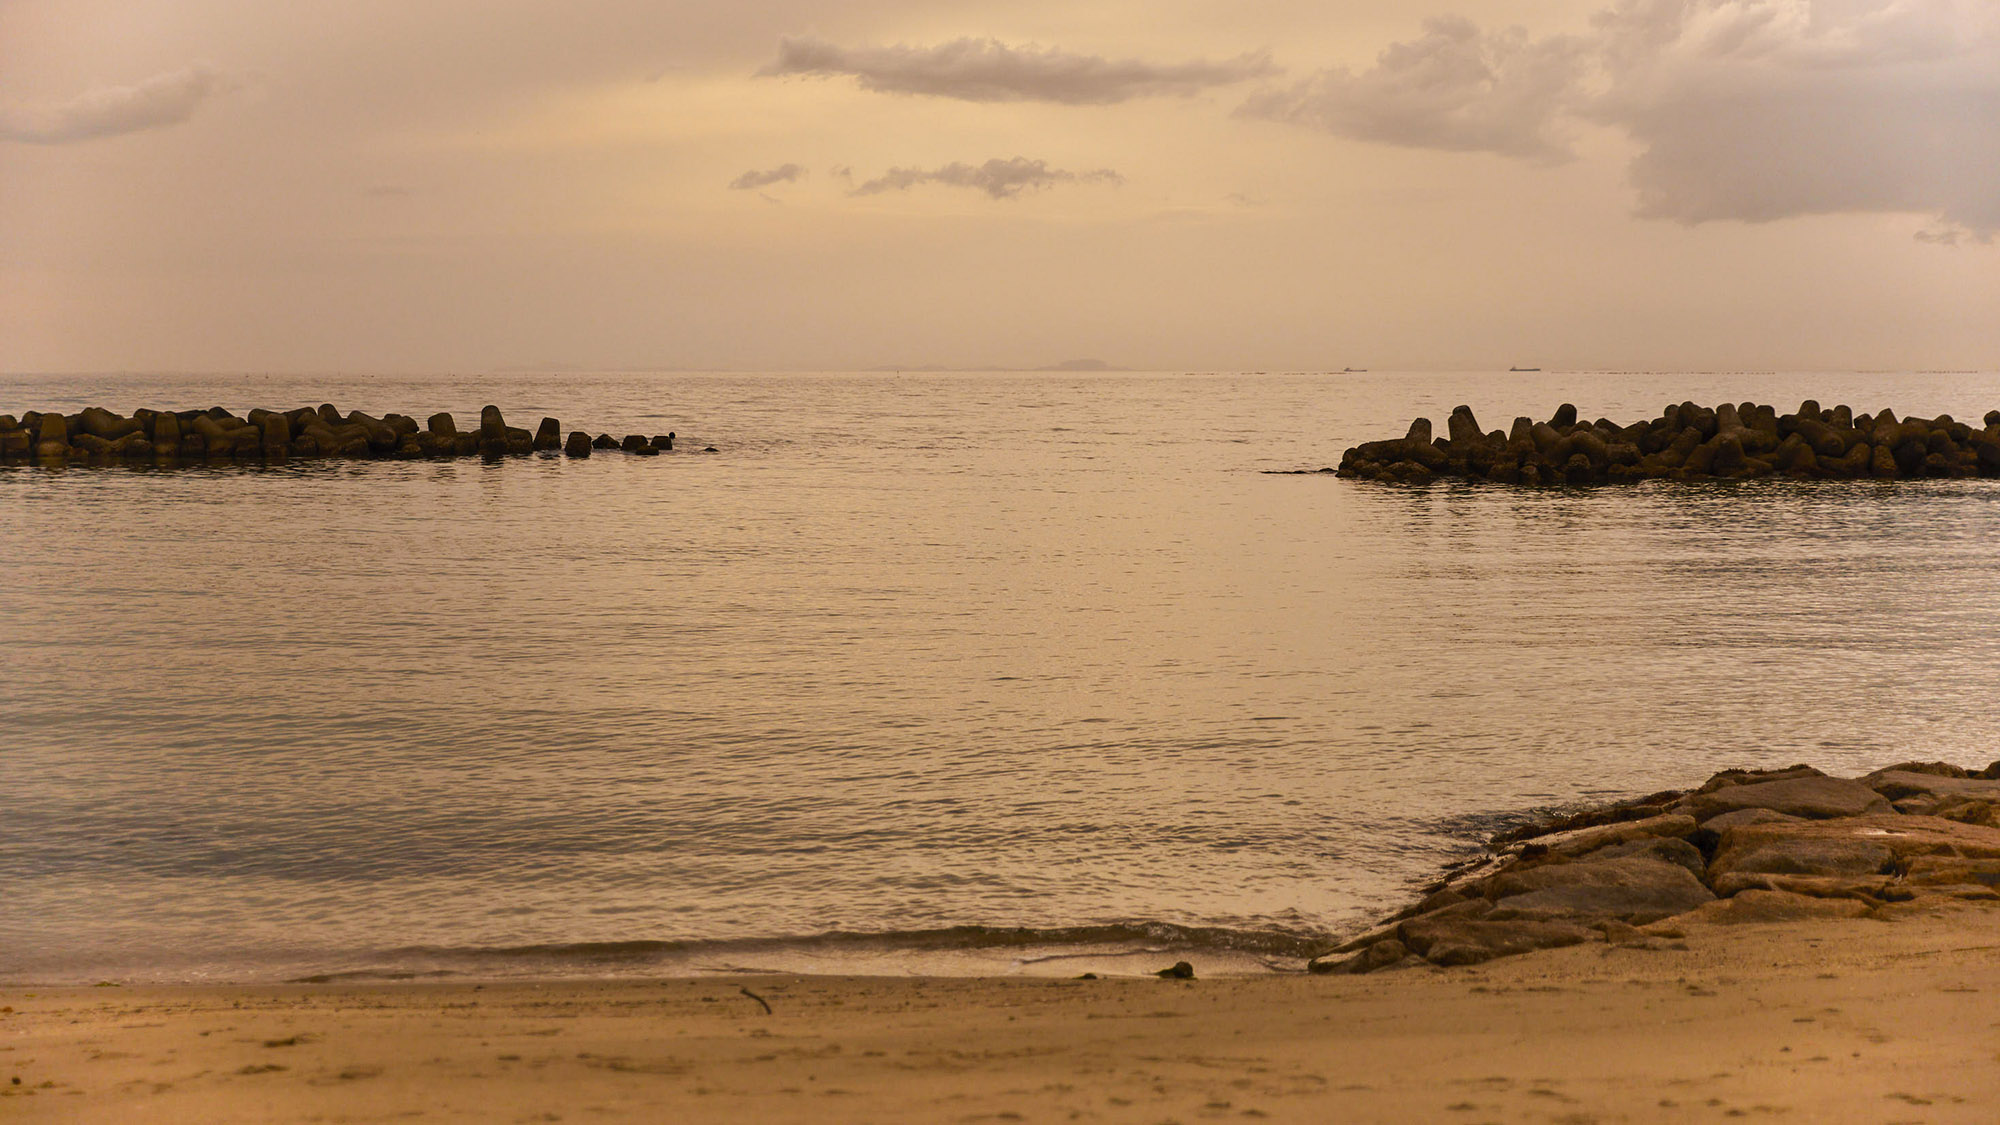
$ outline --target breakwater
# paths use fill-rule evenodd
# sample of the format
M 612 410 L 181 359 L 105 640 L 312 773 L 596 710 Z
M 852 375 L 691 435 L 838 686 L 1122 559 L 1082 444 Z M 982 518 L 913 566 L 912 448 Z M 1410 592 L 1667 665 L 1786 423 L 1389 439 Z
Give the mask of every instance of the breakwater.
M 522 456 L 545 451 L 585 459 L 595 450 L 613 450 L 646 457 L 673 451 L 675 434 L 614 436 L 575 430 L 564 437 L 559 420 L 545 416 L 534 431 L 508 425 L 498 406 L 484 406 L 476 427 L 461 431 L 451 413 L 433 413 L 421 427 L 413 417 L 390 412 L 378 418 L 357 410 L 344 413 L 330 404 L 284 411 L 254 409 L 240 417 L 221 407 L 180 411 L 136 410 L 129 416 L 93 406 L 74 414 L 30 411 L 20 417 L 0 414 L 0 462 L 43 464 L 151 464 L 194 461 L 282 461 L 297 458 L 333 458 L 406 460 Z
M 1517 417 L 1508 431 L 1483 431 L 1468 406 L 1453 409 L 1445 437 L 1434 437 L 1429 419 L 1418 418 L 1403 438 L 1365 443 L 1347 450 L 1336 473 L 1342 477 L 1417 484 L 1443 477 L 1517 484 L 1580 484 L 1665 479 L 1790 477 L 1804 479 L 1890 479 L 2000 477 L 2000 410 L 1985 414 L 1982 429 L 1946 416 L 1900 419 L 1888 408 L 1872 415 L 1839 405 L 1826 410 L 1810 399 L 1788 414 L 1754 402 L 1707 407 L 1688 402 L 1667 406 L 1659 417 L 1623 425 L 1604 419 L 1580 421 L 1575 407 L 1565 403 L 1547 422 Z

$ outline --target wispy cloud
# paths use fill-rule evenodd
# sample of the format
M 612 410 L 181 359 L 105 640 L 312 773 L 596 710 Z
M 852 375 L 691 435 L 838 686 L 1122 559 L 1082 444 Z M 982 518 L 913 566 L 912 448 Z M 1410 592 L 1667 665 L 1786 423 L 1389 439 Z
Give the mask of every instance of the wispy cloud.
M 1916 231 L 1914 237 L 1915 241 L 1954 248 L 1964 244 L 1990 245 L 1995 241 L 1996 229 L 1976 230 L 1952 224 L 1941 223 Z
M 1109 168 L 1078 173 L 1049 167 L 1044 160 L 1016 157 L 1004 160 L 995 158 L 978 165 L 955 162 L 935 169 L 893 168 L 880 177 L 862 183 L 849 194 L 864 196 L 904 190 L 923 184 L 938 184 L 979 190 L 996 200 L 1013 198 L 1026 191 L 1038 191 L 1062 183 L 1074 182 L 1120 184 L 1124 178 Z
M 1359 140 L 1452 151 L 1483 151 L 1546 164 L 1567 158 L 1573 131 L 1589 123 L 1623 132 L 1642 150 L 1629 167 L 1640 215 L 1693 223 L 1717 220 L 1765 221 L 1812 214 L 1883 211 L 1928 214 L 1938 220 L 1931 241 L 1957 229 L 1976 240 L 2000 228 L 2000 6 L 1985 0 L 1619 0 L 1593 17 L 1588 34 L 1534 38 L 1519 29 L 1488 31 L 1460 17 L 1430 20 L 1419 38 L 1387 47 L 1369 71 L 1327 70 L 1293 87 L 1251 97 L 1242 114 L 1284 121 Z
M 808 171 L 798 163 L 788 163 L 772 169 L 746 171 L 727 184 L 731 190 L 753 190 L 782 183 L 794 183 L 806 175 Z
M 232 88 L 230 83 L 208 67 L 199 65 L 155 76 L 131 86 L 96 87 L 67 102 L 38 106 L 0 106 L 0 139 L 26 143 L 53 145 L 110 137 L 179 124 L 191 118 L 202 105 Z
M 1187 95 L 1276 73 L 1268 54 L 1256 52 L 1221 61 L 1199 60 L 1167 64 L 1131 59 L 1117 60 L 1031 46 L 1013 47 L 992 39 L 963 38 L 932 46 L 844 47 L 809 36 L 781 38 L 777 60 L 757 72 L 759 76 L 853 77 L 866 90 L 984 102 L 1040 101 L 1076 105 L 1117 103 L 1140 97 Z

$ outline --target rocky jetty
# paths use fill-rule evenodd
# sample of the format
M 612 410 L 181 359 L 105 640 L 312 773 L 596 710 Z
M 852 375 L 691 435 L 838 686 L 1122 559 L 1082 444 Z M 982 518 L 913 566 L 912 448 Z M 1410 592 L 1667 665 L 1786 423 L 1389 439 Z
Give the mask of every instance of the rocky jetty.
M 1743 479 L 1774 476 L 1805 479 L 1887 479 L 2000 477 L 2000 410 L 1986 413 L 1982 429 L 1946 416 L 1900 419 L 1888 408 L 1870 416 L 1841 405 L 1826 410 L 1810 399 L 1788 414 L 1751 402 L 1707 407 L 1688 402 L 1667 406 L 1659 417 L 1622 426 L 1604 418 L 1580 422 L 1574 405 L 1564 404 L 1545 423 L 1517 417 L 1508 431 L 1482 431 L 1470 408 L 1461 405 L 1450 413 L 1446 436 L 1434 436 L 1430 420 L 1419 417 L 1403 438 L 1366 443 L 1346 450 L 1337 473 L 1341 477 L 1419 484 L 1443 477 L 1517 484 L 1582 484 L 1660 479 Z
M 1503 833 L 1490 843 L 1491 855 L 1456 871 L 1386 923 L 1312 959 L 1307 968 L 1316 973 L 1362 973 L 1395 968 L 1465 965 L 1538 949 L 1595 942 L 1656 947 L 1679 938 L 1688 924 L 1779 921 L 1817 917 L 1892 916 L 1901 904 L 1944 899 L 2000 902 L 2000 761 L 1976 773 L 1944 763 L 1904 763 L 1854 779 L 1832 778 L 1807 765 L 1772 771 L 1726 770 L 1695 790 L 1659 793 Z
M 508 425 L 498 406 L 484 406 L 476 428 L 461 431 L 450 413 L 432 414 L 421 427 L 413 417 L 390 412 L 378 418 L 358 410 L 346 413 L 326 404 L 283 411 L 252 409 L 242 418 L 223 408 L 171 411 L 140 409 L 128 416 L 92 406 L 74 414 L 30 411 L 20 417 L 0 414 L 0 462 L 51 465 L 165 464 L 210 461 L 278 461 L 315 458 L 397 459 L 402 460 L 521 456 L 542 452 L 588 458 L 594 448 L 610 448 L 647 456 L 673 451 L 675 435 L 629 436 L 622 441 L 574 430 L 565 441 L 557 418 L 543 418 L 534 432 Z

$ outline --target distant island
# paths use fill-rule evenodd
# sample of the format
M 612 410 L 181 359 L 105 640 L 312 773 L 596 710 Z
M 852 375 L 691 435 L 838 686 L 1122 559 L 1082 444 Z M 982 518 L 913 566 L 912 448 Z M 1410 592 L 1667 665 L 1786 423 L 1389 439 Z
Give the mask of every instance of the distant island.
M 870 368 L 870 372 L 961 373 L 975 373 L 1025 371 L 1044 372 L 1125 372 L 1131 369 L 1114 365 L 1097 358 L 1079 358 L 1033 368 L 1023 368 L 996 366 L 961 367 L 944 365 L 882 365 Z

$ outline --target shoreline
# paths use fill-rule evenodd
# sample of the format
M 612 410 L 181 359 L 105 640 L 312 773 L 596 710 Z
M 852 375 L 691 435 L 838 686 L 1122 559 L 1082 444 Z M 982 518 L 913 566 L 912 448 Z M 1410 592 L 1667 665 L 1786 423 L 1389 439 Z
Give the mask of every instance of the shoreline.
M 420 1112 L 428 1120 L 936 1121 L 941 1120 L 1692 1120 L 1781 1114 L 1800 1120 L 1985 1121 L 2000 1088 L 1993 996 L 2000 991 L 2000 944 L 1990 911 L 1974 904 L 1910 904 L 1894 920 L 1828 919 L 1772 925 L 1693 924 L 1677 947 L 1571 946 L 1469 967 L 1354 976 L 1067 980 L 762 976 L 618 981 L 0 989 L 0 1112 L 21 1121 L 127 1120 L 202 1121 L 378 1120 Z
M 1932 848 L 1891 875 L 1785 875 L 1752 871 L 1742 852 L 1837 860 L 1856 838 L 1946 841 L 1959 880 L 1987 879 L 2000 856 L 1990 843 L 1994 776 L 1908 762 L 1853 781 L 1803 771 L 1728 771 L 1702 787 L 1613 803 L 1502 834 L 1488 864 L 1450 872 L 1427 897 L 1310 971 L 1158 977 L 1173 952 L 1146 950 L 1145 975 L 941 976 L 724 972 L 706 976 L 77 987 L 0 985 L 0 1095 L 10 1120 L 302 1121 L 335 1119 L 800 1121 L 1231 1120 L 1671 1121 L 1784 1115 L 1803 1120 L 1987 1121 L 2000 1094 L 2000 926 L 1990 882 L 1923 881 L 1946 853 Z M 1706 857 L 1705 885 L 1736 890 L 1648 923 L 1660 864 L 1680 871 Z M 1588 891 L 1568 922 L 1520 918 L 1529 895 L 1571 894 Z M 1481 943 L 1480 927 L 1579 930 L 1542 947 Z M 1455 934 L 1445 958 L 1406 927 L 1426 920 Z M 1602 865 L 1649 874 L 1632 884 L 1577 879 Z

